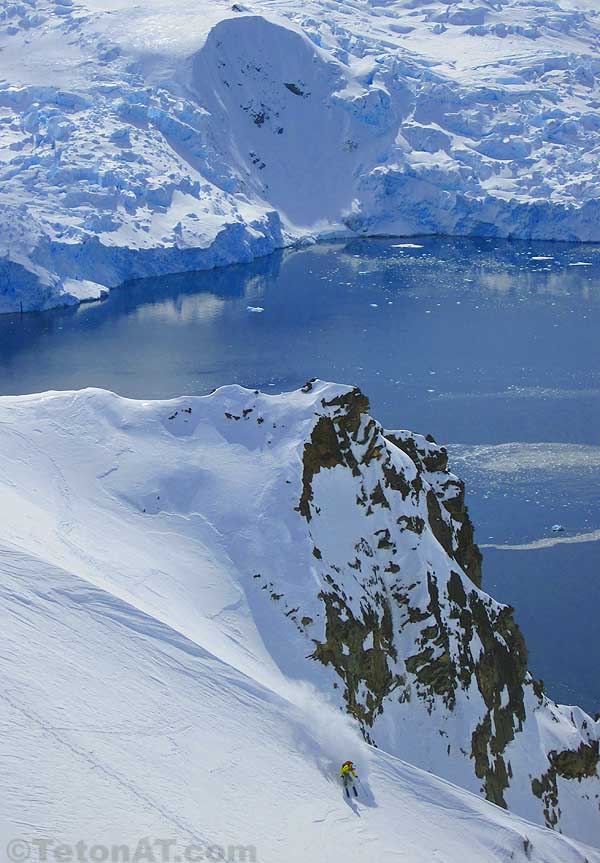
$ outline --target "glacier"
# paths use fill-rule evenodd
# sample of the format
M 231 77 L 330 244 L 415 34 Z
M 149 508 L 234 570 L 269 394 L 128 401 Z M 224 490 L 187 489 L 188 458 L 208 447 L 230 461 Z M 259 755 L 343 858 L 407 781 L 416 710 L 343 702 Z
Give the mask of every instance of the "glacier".
M 98 298 L 126 279 L 244 262 L 289 244 L 357 234 L 417 235 L 430 233 L 600 242 L 599 127 L 600 13 L 594 0 L 395 0 L 309 0 L 303 4 L 262 0 L 249 4 L 181 0 L 177 4 L 150 0 L 140 7 L 124 0 L 15 0 L 0 9 L 0 312 L 50 308 Z

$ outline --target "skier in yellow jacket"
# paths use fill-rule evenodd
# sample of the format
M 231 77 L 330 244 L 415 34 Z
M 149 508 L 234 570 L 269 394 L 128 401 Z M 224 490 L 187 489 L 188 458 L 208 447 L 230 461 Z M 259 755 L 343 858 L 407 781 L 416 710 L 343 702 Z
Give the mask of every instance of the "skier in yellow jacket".
M 350 786 L 353 790 L 356 798 L 358 796 L 355 781 L 358 777 L 352 761 L 345 761 L 340 768 L 340 775 L 342 779 L 347 797 L 350 798 Z

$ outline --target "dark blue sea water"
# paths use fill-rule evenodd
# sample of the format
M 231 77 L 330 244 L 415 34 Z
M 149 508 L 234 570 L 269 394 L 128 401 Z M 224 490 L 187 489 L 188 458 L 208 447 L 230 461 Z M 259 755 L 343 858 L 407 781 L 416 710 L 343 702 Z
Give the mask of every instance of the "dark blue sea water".
M 230 382 L 275 391 L 296 388 L 312 376 L 359 385 L 370 397 L 373 414 L 388 428 L 411 428 L 451 445 L 452 462 L 466 482 L 477 538 L 484 547 L 484 585 L 498 598 L 513 604 L 530 646 L 531 667 L 556 698 L 600 711 L 600 649 L 595 629 L 600 607 L 600 507 L 600 247 L 419 237 L 410 241 L 373 239 L 328 244 L 275 254 L 252 264 L 203 273 L 170 276 L 126 284 L 100 303 L 46 313 L 0 317 L 0 394 L 97 386 L 135 397 L 166 397 L 207 391 Z

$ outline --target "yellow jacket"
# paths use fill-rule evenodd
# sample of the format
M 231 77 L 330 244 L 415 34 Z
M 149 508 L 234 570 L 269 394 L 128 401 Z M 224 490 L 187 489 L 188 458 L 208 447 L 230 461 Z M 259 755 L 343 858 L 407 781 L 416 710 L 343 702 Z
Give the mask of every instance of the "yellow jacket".
M 354 778 L 358 778 L 357 777 L 356 771 L 354 767 L 348 764 L 343 764 L 340 770 L 340 776 L 343 777 L 350 775 Z

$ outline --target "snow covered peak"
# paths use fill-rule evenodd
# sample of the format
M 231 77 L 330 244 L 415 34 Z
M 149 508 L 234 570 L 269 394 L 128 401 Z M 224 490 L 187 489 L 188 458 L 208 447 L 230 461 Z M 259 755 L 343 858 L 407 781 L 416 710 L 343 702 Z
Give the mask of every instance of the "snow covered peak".
M 99 644 L 85 661 L 94 676 L 115 675 L 119 692 L 153 690 L 165 676 L 148 653 L 148 638 L 164 652 L 177 709 L 167 725 L 189 728 L 190 740 L 213 739 L 210 723 L 225 723 L 226 737 L 209 745 L 223 751 L 234 745 L 227 712 L 238 702 L 240 687 L 254 694 L 242 698 L 240 721 L 250 736 L 242 745 L 252 765 L 259 752 L 256 708 L 270 728 L 298 737 L 311 765 L 306 780 L 313 788 L 313 769 L 330 784 L 339 762 L 356 746 L 363 772 L 387 770 L 397 756 L 532 820 L 597 846 L 600 724 L 578 709 L 554 705 L 527 672 L 527 649 L 510 611 L 480 589 L 481 565 L 459 480 L 448 471 L 446 452 L 431 440 L 408 432 L 386 432 L 369 413 L 366 397 L 354 388 L 313 381 L 294 394 L 266 395 L 235 386 L 222 388 L 210 395 L 163 402 L 133 401 L 97 390 L 0 399 L 2 471 L 0 572 L 13 583 L 16 571 L 31 570 L 31 588 L 7 587 L 9 634 L 16 651 L 26 638 L 20 607 L 39 636 L 42 657 L 47 639 L 60 638 L 60 650 L 81 676 L 80 635 L 70 636 L 73 614 L 94 615 L 94 627 L 107 620 L 119 649 Z M 116 749 L 94 742 L 92 709 L 106 713 L 106 695 L 87 682 L 88 704 L 72 691 L 68 738 L 112 763 Z M 171 667 L 184 650 L 192 658 L 188 674 L 223 692 L 216 714 L 201 709 Z M 35 703 L 44 674 L 29 695 L 23 687 L 39 661 L 26 649 L 32 666 L 8 666 L 15 703 Z M 563 845 L 536 859 L 570 860 Z M 129 649 L 152 680 L 138 677 Z M 50 707 L 50 726 L 60 725 L 58 707 Z M 205 783 L 201 763 L 194 767 L 194 783 Z M 381 753 L 359 742 L 358 729 Z M 296 731 L 280 719 L 287 708 Z M 383 784 L 423 782 L 396 778 Z M 263 788 L 264 805 L 275 805 Z M 154 781 L 163 783 L 160 763 Z M 175 762 L 165 753 L 165 770 Z M 119 640 L 129 630 L 132 642 Z

